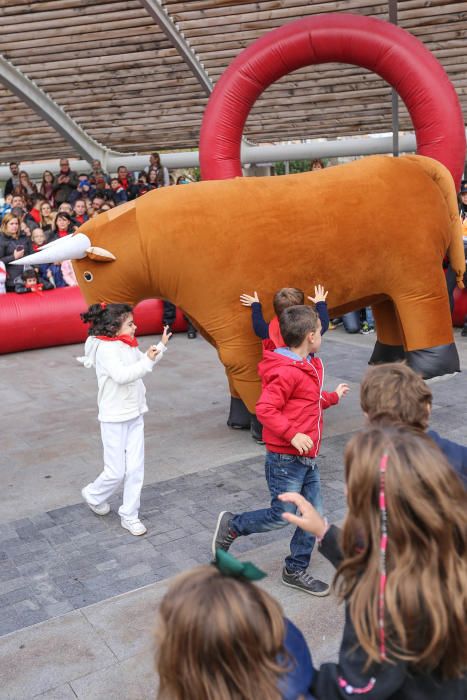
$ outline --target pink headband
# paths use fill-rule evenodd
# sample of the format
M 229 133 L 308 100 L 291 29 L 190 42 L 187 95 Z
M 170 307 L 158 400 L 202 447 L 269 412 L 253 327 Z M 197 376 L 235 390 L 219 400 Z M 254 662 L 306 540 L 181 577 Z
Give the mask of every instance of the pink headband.
M 380 650 L 381 662 L 386 661 L 385 626 L 385 591 L 387 578 L 386 563 L 386 558 L 388 538 L 386 501 L 385 488 L 385 480 L 388 458 L 388 454 L 384 453 L 381 458 L 379 466 L 380 483 L 379 492 L 380 528 L 380 574 L 378 604 L 378 619 Z M 343 689 L 347 695 L 354 695 L 365 694 L 371 691 L 374 687 L 377 679 L 372 676 L 365 687 L 355 688 L 339 675 L 338 680 L 339 687 Z

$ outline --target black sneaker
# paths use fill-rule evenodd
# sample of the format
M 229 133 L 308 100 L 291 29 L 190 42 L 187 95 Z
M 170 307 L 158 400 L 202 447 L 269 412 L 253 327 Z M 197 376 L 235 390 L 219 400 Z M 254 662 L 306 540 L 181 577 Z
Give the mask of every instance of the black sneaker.
M 217 548 L 226 551 L 228 551 L 231 545 L 238 535 L 231 530 L 229 526 L 234 514 L 227 511 L 223 511 L 219 515 L 212 542 L 212 554 L 215 560 Z
M 330 591 L 330 586 L 324 582 L 314 578 L 304 570 L 289 572 L 285 566 L 282 572 L 282 582 L 286 585 L 318 597 L 323 597 L 328 595 Z

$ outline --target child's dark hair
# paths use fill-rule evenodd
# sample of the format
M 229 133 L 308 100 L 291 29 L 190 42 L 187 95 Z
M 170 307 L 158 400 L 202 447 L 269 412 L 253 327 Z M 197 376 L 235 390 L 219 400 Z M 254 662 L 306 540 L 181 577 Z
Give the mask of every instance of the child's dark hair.
M 304 292 L 297 288 L 283 288 L 276 292 L 273 298 L 273 305 L 276 316 L 279 317 L 285 309 L 292 306 L 304 304 Z
M 88 331 L 88 335 L 97 335 L 111 337 L 115 337 L 125 320 L 133 310 L 131 306 L 127 304 L 111 304 L 107 305 L 98 303 L 90 306 L 87 312 L 80 315 L 84 323 L 89 323 L 90 327 Z
M 35 268 L 29 267 L 31 268 L 25 268 L 21 274 L 21 278 L 25 281 L 34 277 L 37 281 L 38 279 L 38 274 Z
M 317 330 L 318 322 L 318 315 L 310 306 L 296 305 L 285 309 L 282 313 L 279 319 L 280 331 L 283 338 L 287 346 L 292 347 L 299 347 L 308 334 Z

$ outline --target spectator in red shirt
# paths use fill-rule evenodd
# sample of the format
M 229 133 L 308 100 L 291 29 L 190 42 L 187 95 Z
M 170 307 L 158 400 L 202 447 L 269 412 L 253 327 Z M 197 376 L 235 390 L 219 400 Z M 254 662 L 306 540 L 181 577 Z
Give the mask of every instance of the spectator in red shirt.
M 55 218 L 54 229 L 51 239 L 52 240 L 64 237 L 74 232 L 75 227 L 71 217 L 68 213 L 64 212 L 59 212 Z
M 73 217 L 75 221 L 79 226 L 89 219 L 86 208 L 86 204 L 84 199 L 76 199 L 74 206 Z

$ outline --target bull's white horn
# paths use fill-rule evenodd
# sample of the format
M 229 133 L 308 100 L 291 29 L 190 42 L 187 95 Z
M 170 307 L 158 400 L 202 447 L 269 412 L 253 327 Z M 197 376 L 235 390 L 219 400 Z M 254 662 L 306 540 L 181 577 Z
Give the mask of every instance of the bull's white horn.
M 91 247 L 91 241 L 85 234 L 81 233 L 67 236 L 52 242 L 36 253 L 18 259 L 12 262 L 12 264 L 21 265 L 31 265 L 47 263 L 60 262 L 66 260 L 73 260 L 85 258 L 87 249 Z
M 40 247 L 40 250 L 45 250 L 43 249 L 49 248 L 57 243 L 57 240 L 53 240 L 53 241 L 50 242 L 45 244 Z M 59 239 L 58 240 L 62 240 L 69 239 L 74 234 L 69 234 Z
M 86 250 L 86 253 L 89 258 L 93 260 L 103 262 L 107 262 L 116 260 L 116 257 L 110 252 L 100 247 L 96 246 L 92 246 Z

